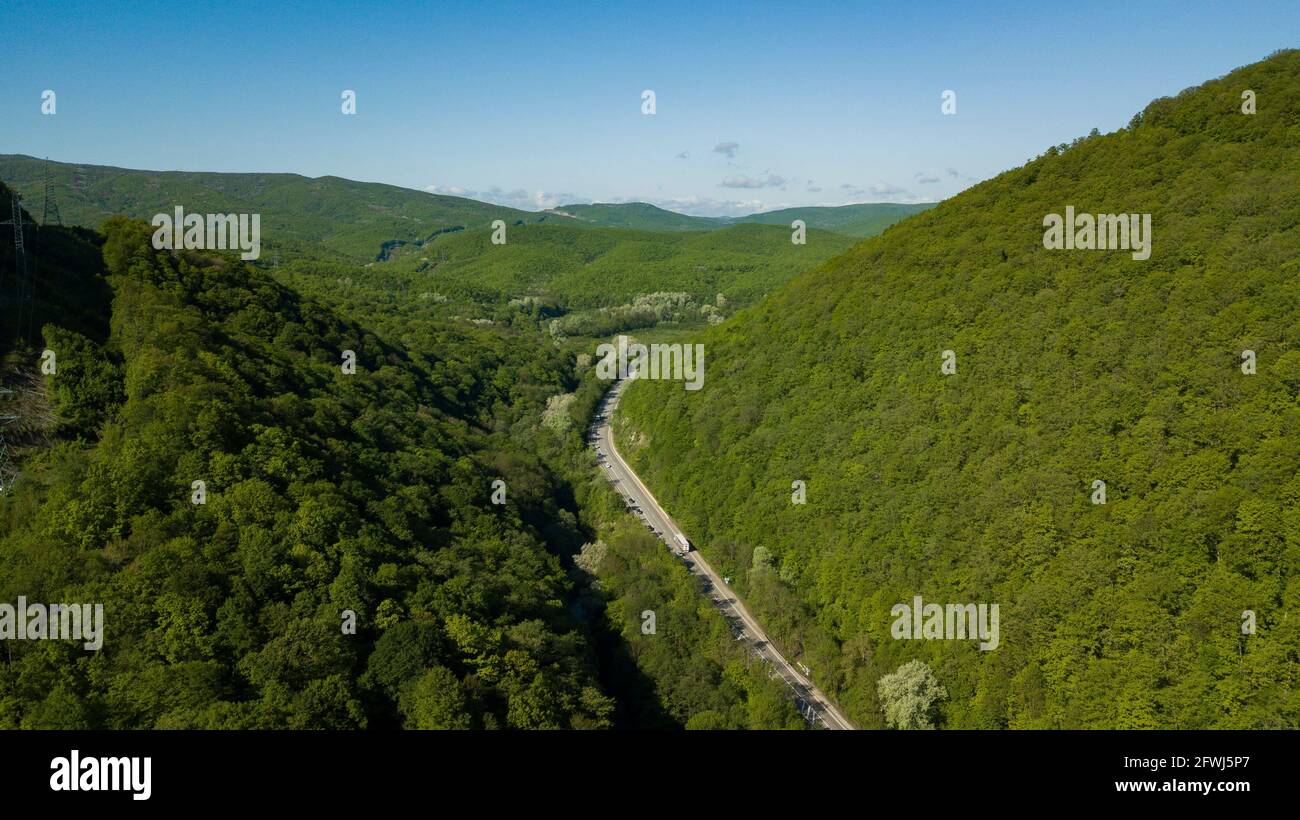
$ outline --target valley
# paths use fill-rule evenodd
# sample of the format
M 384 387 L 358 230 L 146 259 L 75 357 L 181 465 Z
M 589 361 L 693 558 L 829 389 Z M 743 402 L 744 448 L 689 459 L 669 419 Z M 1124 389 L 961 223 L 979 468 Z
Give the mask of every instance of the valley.
M 814 180 L 783 171 L 755 146 L 719 136 L 702 149 L 654 150 L 715 175 L 684 214 L 646 201 L 583 202 L 569 194 L 485 188 L 483 199 L 324 175 L 141 170 L 0 154 L 0 601 L 91 602 L 97 615 L 93 648 L 38 636 L 8 644 L 0 677 L 0 729 L 870 730 L 1289 729 L 1300 725 L 1300 478 L 1300 51 L 1285 50 L 1137 110 L 1125 126 L 1045 147 L 1031 159 L 975 181 L 948 164 L 917 164 L 908 184 Z

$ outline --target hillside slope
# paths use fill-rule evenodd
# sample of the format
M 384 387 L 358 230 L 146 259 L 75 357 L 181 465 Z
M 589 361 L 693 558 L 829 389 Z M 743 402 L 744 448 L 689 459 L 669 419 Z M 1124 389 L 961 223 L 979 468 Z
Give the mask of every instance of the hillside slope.
M 878 235 L 891 225 L 907 217 L 934 207 L 934 203 L 910 204 L 884 203 L 867 203 L 830 207 L 798 207 L 765 212 L 738 218 L 733 222 L 789 226 L 794 219 L 802 219 L 809 229 L 819 229 L 850 236 L 862 238 Z
M 672 382 L 640 382 L 627 391 L 621 447 L 710 559 L 732 575 L 775 636 L 865 726 L 885 726 L 876 682 L 914 658 L 927 662 L 946 693 L 933 718 L 946 727 L 1271 728 L 1300 726 L 1300 247 L 1300 51 L 1287 51 L 1147 107 L 1126 129 L 1064 145 L 895 226 L 788 285 L 702 338 L 707 354 L 706 382 L 697 393 Z M 981 653 L 972 641 L 894 639 L 891 607 L 920 595 L 926 603 L 998 603 L 1001 611 L 1000 648 Z M 1069 206 L 1081 213 L 1151 213 L 1154 250 L 1145 262 L 1124 251 L 1046 250 L 1043 218 Z M 1246 88 L 1258 95 L 1258 114 L 1240 111 Z M 807 504 L 791 503 L 795 480 L 807 481 Z M 955 353 L 956 374 L 940 373 L 945 350 Z M 1243 373 L 1243 351 L 1255 352 L 1257 373 Z M 1097 480 L 1106 481 L 1106 504 L 1093 503 Z
M 632 203 L 600 203 L 564 205 L 548 211 L 559 216 L 573 217 L 573 223 L 582 226 L 606 226 L 651 231 L 677 231 L 710 230 L 720 227 L 726 223 L 718 219 L 691 216 L 669 211 L 647 203 L 636 202 Z
M 329 177 L 312 178 L 284 173 L 159 172 L 83 164 L 49 162 L 50 185 L 65 224 L 96 228 L 108 217 L 120 214 L 147 221 L 159 212 L 170 213 L 177 204 L 196 213 L 261 213 L 264 252 L 329 253 L 360 262 L 374 260 L 387 242 L 421 242 L 441 231 L 463 227 L 485 227 L 498 218 L 510 224 L 561 219 L 544 213 L 533 213 L 458 197 L 431 194 L 395 186 Z M 45 161 L 24 155 L 0 155 L 0 177 L 30 203 L 42 203 Z
M 570 307 L 600 307 L 620 304 L 639 294 L 661 291 L 685 292 L 711 301 L 719 292 L 735 302 L 748 303 L 803 271 L 852 246 L 853 239 L 828 232 L 810 231 L 805 245 L 792 244 L 790 229 L 746 224 L 709 232 L 667 233 L 610 228 L 592 230 L 553 224 L 508 227 L 506 244 L 491 245 L 491 231 L 466 231 L 441 236 L 415 253 L 403 255 L 384 272 L 415 272 L 426 286 L 447 294 L 464 294 L 481 301 L 499 301 L 527 295 L 553 298 Z
M 84 312 L 100 321 L 64 314 L 56 288 L 42 286 L 36 337 L 0 340 L 3 384 L 20 386 L 21 420 L 4 428 L 21 469 L 17 484 L 0 494 L 0 602 L 99 603 L 105 608 L 101 650 L 89 652 L 68 640 L 7 641 L 7 661 L 0 670 L 0 728 L 352 728 L 364 726 L 566 728 L 608 727 L 614 704 L 601 690 L 590 637 L 566 604 L 577 593 L 560 557 L 583 540 L 549 472 L 509 434 L 505 412 L 534 391 L 560 392 L 568 360 L 531 343 L 475 345 L 448 329 L 418 354 L 404 351 L 229 256 L 155 252 L 147 225 L 118 217 L 105 223 L 103 235 L 42 228 L 43 258 L 63 261 L 64 290 L 88 293 Z M 57 353 L 57 372 L 35 374 L 41 349 Z M 491 503 L 492 479 L 509 479 L 505 504 Z M 344 351 L 356 352 L 356 373 L 343 371 Z

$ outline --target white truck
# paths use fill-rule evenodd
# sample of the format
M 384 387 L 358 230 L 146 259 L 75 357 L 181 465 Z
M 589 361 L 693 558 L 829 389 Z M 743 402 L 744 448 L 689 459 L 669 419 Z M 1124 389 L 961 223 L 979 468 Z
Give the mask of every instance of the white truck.
M 692 548 L 688 539 L 682 533 L 678 533 L 674 536 L 683 553 L 684 552 L 689 552 Z

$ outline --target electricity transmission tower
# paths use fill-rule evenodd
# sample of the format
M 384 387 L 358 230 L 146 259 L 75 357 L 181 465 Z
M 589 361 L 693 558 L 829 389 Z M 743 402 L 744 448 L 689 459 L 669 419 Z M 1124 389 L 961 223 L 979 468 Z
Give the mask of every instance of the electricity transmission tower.
M 56 199 L 52 195 L 52 189 L 49 175 L 48 158 L 44 166 L 44 182 L 43 186 L 44 190 L 43 213 L 41 223 L 43 225 L 49 225 L 52 218 L 56 225 L 62 226 L 61 215 L 59 211 Z
M 28 263 L 24 237 L 24 227 L 28 224 L 24 222 L 20 195 L 11 191 L 11 218 L 0 224 L 12 226 L 15 256 L 15 279 L 12 288 L 13 295 L 7 308 L 0 306 L 0 314 L 13 317 L 15 333 L 19 335 L 24 327 L 23 319 L 26 315 L 26 326 L 29 334 L 33 310 L 32 304 L 34 285 Z M 0 269 L 0 298 L 5 294 L 4 287 L 3 271 Z
M 0 268 L 0 315 L 7 325 L 11 320 L 16 341 L 24 335 L 30 338 L 35 314 L 34 296 L 35 288 L 34 274 L 39 248 L 39 233 L 29 262 L 26 229 L 30 225 L 35 232 L 40 225 L 24 219 L 20 194 L 11 191 L 10 203 L 11 209 L 10 218 L 0 224 L 12 227 L 14 254 L 14 275 L 12 284 L 6 289 L 4 270 Z M 0 404 L 0 493 L 12 487 L 18 476 L 18 470 L 11 460 L 10 447 L 4 429 L 21 417 Z M 44 177 L 43 223 L 49 224 L 52 218 L 56 224 L 62 225 L 57 203 L 52 195 L 47 162 Z M 12 389 L 0 387 L 0 400 L 11 400 L 15 394 Z

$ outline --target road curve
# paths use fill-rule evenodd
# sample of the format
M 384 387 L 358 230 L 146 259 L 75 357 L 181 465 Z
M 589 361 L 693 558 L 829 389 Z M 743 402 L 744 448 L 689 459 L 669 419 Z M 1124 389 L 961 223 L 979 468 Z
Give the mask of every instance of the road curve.
M 692 550 L 681 556 L 689 571 L 704 579 L 706 592 L 732 624 L 738 640 L 746 640 L 758 656 L 762 657 L 790 688 L 800 710 L 811 723 L 838 730 L 847 730 L 856 728 L 823 692 L 775 648 L 758 622 L 697 550 Z M 684 534 L 618 452 L 614 444 L 609 420 L 617 406 L 622 391 L 630 379 L 615 382 L 599 403 L 587 438 L 595 450 L 600 469 L 622 495 L 629 505 L 668 547 L 680 552 L 675 536 Z

